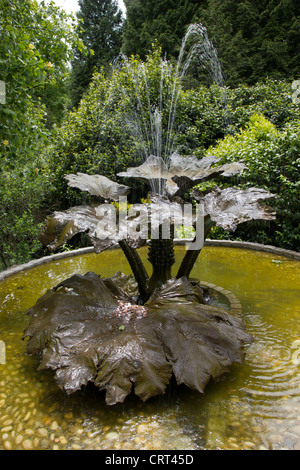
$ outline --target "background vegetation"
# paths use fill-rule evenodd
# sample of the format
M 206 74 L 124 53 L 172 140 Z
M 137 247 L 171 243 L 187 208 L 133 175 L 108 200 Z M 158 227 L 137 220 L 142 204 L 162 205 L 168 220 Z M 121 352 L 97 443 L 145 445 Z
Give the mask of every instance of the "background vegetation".
M 213 237 L 244 239 L 299 250 L 299 183 L 300 107 L 292 98 L 292 82 L 300 77 L 299 30 L 299 3 L 291 0 L 261 1 L 126 0 L 127 18 L 124 23 L 114 0 L 80 0 L 79 18 L 74 18 L 50 2 L 0 0 L 0 79 L 6 83 L 6 104 L 0 104 L 0 224 L 0 263 L 2 269 L 47 253 L 37 238 L 46 217 L 58 209 L 64 209 L 75 203 L 82 203 L 82 193 L 66 187 L 64 173 L 79 171 L 104 174 L 112 179 L 127 166 L 137 165 L 140 154 L 137 143 L 124 120 L 124 114 L 130 107 L 130 91 L 134 85 L 128 68 L 118 66 L 120 51 L 133 58 L 128 59 L 137 71 L 141 64 L 148 72 L 150 89 L 155 92 L 158 83 L 161 57 L 166 57 L 171 68 L 176 60 L 187 25 L 195 21 L 201 22 L 207 27 L 209 37 L 216 47 L 226 80 L 226 94 L 215 85 L 202 81 L 195 61 L 179 95 L 176 125 L 178 131 L 176 145 L 181 154 L 203 156 L 212 152 L 225 161 L 244 160 L 249 168 L 242 179 L 233 179 L 225 184 L 263 187 L 278 195 L 275 204 L 278 219 L 274 222 L 254 222 L 241 227 L 232 235 L 216 228 Z M 134 193 L 136 200 L 146 195 L 146 188 L 137 184 Z
M 235 86 L 241 83 L 252 84 L 262 80 L 266 77 L 278 79 L 290 79 L 300 74 L 300 3 L 296 0 L 155 0 L 124 0 L 127 7 L 127 20 L 125 24 L 123 38 L 123 48 L 126 55 L 137 54 L 144 59 L 154 39 L 157 39 L 168 59 L 177 58 L 182 38 L 186 30 L 186 25 L 195 22 L 199 22 L 205 25 L 208 30 L 210 39 L 217 49 L 227 85 Z

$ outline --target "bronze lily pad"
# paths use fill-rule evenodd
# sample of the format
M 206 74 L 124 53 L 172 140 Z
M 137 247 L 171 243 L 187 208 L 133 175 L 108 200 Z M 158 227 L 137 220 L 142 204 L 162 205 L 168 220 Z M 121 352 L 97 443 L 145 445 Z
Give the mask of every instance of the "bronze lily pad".
M 29 354 L 41 353 L 40 369 L 49 368 L 55 370 L 55 379 L 59 387 L 69 394 L 92 382 L 101 390 L 106 390 L 106 402 L 110 405 L 123 401 L 132 391 L 144 401 L 153 396 L 164 393 L 173 373 L 178 384 L 183 384 L 202 393 L 210 378 L 217 379 L 225 373 L 233 363 L 243 361 L 243 346 L 252 341 L 251 335 L 247 334 L 241 321 L 222 309 L 199 303 L 199 291 L 185 278 L 169 280 L 161 289 L 157 289 L 143 306 L 136 304 L 131 296 L 137 291 L 132 276 L 125 276 L 120 273 L 111 278 L 103 278 L 93 273 L 76 275 L 62 282 L 42 296 L 33 307 L 27 311 L 30 321 L 23 337 L 28 338 L 27 349 Z

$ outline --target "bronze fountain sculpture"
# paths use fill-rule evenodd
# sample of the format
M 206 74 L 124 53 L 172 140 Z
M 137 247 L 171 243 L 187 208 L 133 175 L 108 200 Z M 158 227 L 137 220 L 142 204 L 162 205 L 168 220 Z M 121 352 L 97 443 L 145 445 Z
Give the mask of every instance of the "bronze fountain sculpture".
M 173 375 L 177 382 L 202 393 L 211 378 L 217 379 L 227 373 L 232 364 L 243 362 L 244 346 L 251 343 L 253 339 L 246 331 L 242 319 L 232 315 L 225 309 L 209 304 L 199 281 L 189 277 L 211 228 L 216 225 L 234 232 L 238 224 L 254 219 L 274 219 L 274 211 L 260 203 L 273 197 L 267 190 L 256 188 L 241 189 L 233 188 L 220 189 L 217 185 L 211 192 L 201 191 L 196 185 L 220 176 L 227 177 L 241 173 L 245 167 L 243 163 L 222 164 L 213 155 L 199 159 L 194 156 L 182 157 L 170 147 L 166 158 L 158 151 L 147 156 L 142 164 L 119 174 L 119 178 L 136 178 L 151 184 L 147 202 L 127 211 L 126 201 L 131 188 L 100 175 L 89 175 L 81 173 L 65 175 L 69 185 L 85 191 L 98 198 L 101 204 L 76 206 L 63 212 L 56 212 L 48 222 L 43 234 L 43 240 L 53 251 L 78 233 L 83 232 L 87 234 L 97 253 L 118 244 L 127 258 L 133 275 L 125 275 L 119 272 L 107 279 L 91 272 L 66 279 L 42 296 L 28 312 L 30 322 L 24 333 L 24 338 L 28 337 L 27 350 L 30 354 L 39 353 L 41 357 L 39 369 L 49 368 L 54 370 L 57 385 L 68 393 L 72 393 L 91 382 L 106 393 L 106 403 L 110 405 L 123 401 L 132 391 L 144 401 L 156 395 L 163 394 Z M 198 207 L 198 214 L 189 210 L 190 222 L 196 229 L 195 240 L 187 250 L 176 274 L 171 274 L 175 258 L 174 245 L 175 228 L 184 213 L 186 202 L 183 196 L 189 193 L 193 201 L 189 208 Z M 148 257 L 153 269 L 149 277 L 137 248 L 148 244 Z M 119 203 L 119 210 L 116 214 L 115 203 Z

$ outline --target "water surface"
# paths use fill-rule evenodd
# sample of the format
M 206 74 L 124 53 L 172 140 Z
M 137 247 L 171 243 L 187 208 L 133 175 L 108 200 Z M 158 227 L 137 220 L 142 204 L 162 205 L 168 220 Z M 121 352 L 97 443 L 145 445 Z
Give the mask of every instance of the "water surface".
M 57 388 L 51 371 L 37 371 L 38 359 L 26 355 L 26 345 L 20 337 L 29 320 L 24 314 L 45 291 L 72 274 L 93 271 L 108 277 L 119 270 L 129 275 L 130 269 L 121 251 L 115 250 L 97 255 L 92 253 L 43 265 L 13 276 L 0 283 L 0 341 L 5 343 L 6 360 L 4 365 L 0 360 L 0 449 L 153 449 L 157 450 L 228 449 L 300 449 L 300 348 L 299 309 L 300 275 L 300 262 L 270 254 L 238 249 L 215 247 L 205 247 L 191 275 L 223 287 L 233 292 L 242 303 L 244 320 L 248 331 L 254 336 L 255 341 L 247 350 L 245 363 L 232 367 L 230 374 L 220 382 L 209 384 L 203 396 L 182 386 L 170 385 L 166 394 L 143 403 L 137 397 L 131 396 L 122 404 L 106 407 L 103 394 L 92 386 L 69 397 Z M 183 246 L 176 249 L 177 266 L 184 253 Z M 146 260 L 146 249 L 140 251 Z

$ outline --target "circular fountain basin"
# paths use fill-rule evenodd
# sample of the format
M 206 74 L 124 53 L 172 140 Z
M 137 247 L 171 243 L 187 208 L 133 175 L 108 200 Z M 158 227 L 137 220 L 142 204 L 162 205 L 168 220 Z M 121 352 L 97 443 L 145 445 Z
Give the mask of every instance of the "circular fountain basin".
M 72 274 L 93 271 L 108 277 L 119 271 L 129 274 L 130 268 L 121 250 L 111 250 L 98 255 L 84 251 L 79 256 L 56 256 L 28 269 L 18 268 L 3 274 L 0 284 L 0 449 L 130 449 L 167 450 L 220 449 L 300 449 L 300 350 L 299 309 L 300 261 L 275 252 L 259 252 L 241 248 L 205 246 L 191 274 L 204 284 L 212 286 L 229 301 L 228 308 L 233 307 L 234 299 L 239 299 L 242 309 L 242 316 L 248 332 L 254 336 L 254 343 L 247 348 L 245 362 L 232 367 L 230 373 L 219 383 L 210 382 L 203 395 L 181 386 L 170 385 L 165 395 L 153 398 L 143 404 L 137 397 L 131 396 L 122 404 L 109 407 L 105 404 L 104 395 L 92 386 L 67 397 L 57 386 L 50 371 L 38 371 L 38 359 L 26 354 L 26 345 L 21 338 L 29 319 L 23 314 L 44 292 Z M 177 268 L 186 248 L 178 246 L 176 250 Z M 146 259 L 147 248 L 140 250 L 142 257 Z

